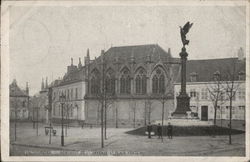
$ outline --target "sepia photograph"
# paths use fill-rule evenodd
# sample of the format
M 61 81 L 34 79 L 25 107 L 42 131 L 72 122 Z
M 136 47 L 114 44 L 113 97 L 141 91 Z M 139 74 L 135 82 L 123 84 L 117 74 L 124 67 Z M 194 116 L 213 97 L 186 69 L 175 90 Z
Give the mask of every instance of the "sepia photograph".
M 205 1 L 172 2 L 168 1 L 139 1 L 132 1 L 55 1 L 3 1 L 1 7 L 1 147 L 2 161 L 98 161 L 138 161 L 138 156 L 147 161 L 188 161 L 195 157 L 197 161 L 226 161 L 245 162 L 249 161 L 249 82 L 249 29 L 249 1 L 219 1 L 218 3 Z

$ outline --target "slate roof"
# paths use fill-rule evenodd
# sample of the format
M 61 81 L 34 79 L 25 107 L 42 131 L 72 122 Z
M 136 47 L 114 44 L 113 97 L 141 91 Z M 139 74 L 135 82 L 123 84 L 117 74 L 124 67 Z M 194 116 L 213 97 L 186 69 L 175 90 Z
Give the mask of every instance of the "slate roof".
M 235 65 L 236 72 L 234 77 L 238 79 L 238 73 L 240 72 L 244 72 L 245 74 L 246 68 L 246 60 L 238 60 L 238 58 L 224 58 L 222 59 L 216 59 L 196 60 L 189 60 L 187 61 L 186 70 L 186 78 L 187 82 L 191 82 L 190 78 L 190 74 L 195 73 L 197 73 L 197 82 L 208 82 L 213 80 L 213 74 L 217 71 L 219 71 L 222 77 L 222 80 L 227 80 L 226 77 L 227 74 L 229 70 L 232 71 L 235 63 L 236 67 Z M 176 66 L 174 69 L 174 74 L 178 76 L 176 82 L 179 83 L 180 81 L 180 66 Z
M 126 46 L 122 46 L 112 47 L 105 52 L 105 59 L 111 62 L 115 61 L 116 58 L 119 58 L 119 61 L 122 62 L 126 61 L 130 61 L 132 55 L 133 57 L 134 55 L 134 60 L 137 62 L 141 62 L 146 60 L 147 58 L 147 56 L 151 56 L 151 61 L 157 61 L 159 57 L 163 60 L 166 60 L 171 59 L 171 55 L 170 50 L 168 53 L 157 44 L 148 44 L 146 45 L 142 45 Z M 101 57 L 98 57 L 97 61 L 101 61 Z
M 9 93 L 10 97 L 28 97 L 28 95 L 27 95 L 25 90 L 21 90 L 21 89 L 17 84 L 15 80 L 9 85 Z
M 78 69 L 76 70 L 65 74 L 62 80 L 59 84 L 58 86 L 60 86 L 73 83 L 83 81 L 85 79 L 84 68 L 83 66 L 81 69 Z

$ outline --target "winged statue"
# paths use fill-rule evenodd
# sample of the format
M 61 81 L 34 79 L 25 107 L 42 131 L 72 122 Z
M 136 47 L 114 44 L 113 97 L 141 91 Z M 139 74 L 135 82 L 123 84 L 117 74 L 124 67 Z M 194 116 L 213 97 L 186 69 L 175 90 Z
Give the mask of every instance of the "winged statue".
M 189 31 L 193 24 L 194 23 L 190 23 L 189 20 L 182 28 L 180 25 L 180 32 L 183 45 L 184 46 L 189 44 L 189 40 L 186 39 L 186 35 Z

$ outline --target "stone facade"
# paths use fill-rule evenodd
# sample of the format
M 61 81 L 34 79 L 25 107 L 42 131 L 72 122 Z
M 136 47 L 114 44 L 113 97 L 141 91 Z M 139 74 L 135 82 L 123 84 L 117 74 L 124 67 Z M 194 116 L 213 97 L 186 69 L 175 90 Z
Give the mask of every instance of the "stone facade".
M 9 87 L 10 91 L 10 98 L 9 96 L 10 104 L 10 113 L 9 111 L 10 116 L 10 120 L 28 120 L 30 116 L 29 103 L 29 90 L 28 83 L 26 84 L 26 88 L 27 89 L 23 90 L 17 85 L 17 81 L 14 79 L 12 83 L 11 83 Z
M 229 119 L 229 100 L 226 91 L 227 86 L 230 85 L 230 80 L 227 76 L 227 72 L 235 69 L 234 76 L 234 86 L 235 96 L 232 101 L 232 119 L 239 120 L 245 120 L 245 108 L 246 104 L 245 99 L 245 59 L 233 58 L 225 58 L 223 59 L 199 60 L 189 60 L 187 63 L 187 75 L 186 73 L 187 81 L 187 92 L 190 97 L 190 108 L 193 113 L 197 114 L 200 120 L 210 120 L 214 119 L 214 108 L 212 100 L 211 90 L 216 90 L 215 87 L 220 86 L 220 90 L 223 94 L 221 99 L 218 100 L 218 106 L 216 117 L 218 119 Z M 176 82 L 174 87 L 175 95 L 175 108 L 177 103 L 176 98 L 179 94 L 181 87 L 180 83 Z M 220 82 L 215 80 L 216 77 L 220 77 Z M 206 109 L 204 115 L 202 115 L 202 109 Z M 217 94 L 214 91 L 213 94 Z
M 164 108 L 166 112 L 164 113 L 168 114 L 168 110 L 173 109 L 174 100 L 173 99 L 173 82 L 175 78 L 173 75 L 173 67 L 177 64 L 179 68 L 179 59 L 172 58 L 170 48 L 167 52 L 157 45 L 142 45 L 138 46 L 134 46 L 112 47 L 105 52 L 103 50 L 101 56 L 94 60 L 90 60 L 88 51 L 87 57 L 85 59 L 86 81 L 85 112 L 85 123 L 98 124 L 100 123 L 101 106 L 103 94 L 106 94 L 107 102 L 107 120 L 108 125 L 114 125 L 118 127 L 127 127 L 143 125 L 149 122 L 153 122 L 162 118 L 162 105 L 161 100 L 162 96 L 167 97 Z M 165 119 L 167 119 L 169 115 L 165 115 Z M 105 93 L 102 92 L 104 88 Z
M 84 68 L 81 63 L 81 61 L 79 58 L 79 62 L 78 66 L 73 65 L 73 58 L 71 61 L 71 65 L 67 67 L 67 72 L 62 79 L 59 84 L 54 85 L 50 86 L 52 87 L 52 106 L 51 117 L 54 122 L 60 122 L 62 116 L 61 112 L 62 104 L 63 102 L 64 112 L 64 119 L 68 121 L 75 122 L 80 122 L 84 120 L 85 118 L 84 110 L 85 82 L 84 78 L 85 76 L 84 72 Z M 60 101 L 60 97 L 63 93 L 66 97 L 64 101 Z

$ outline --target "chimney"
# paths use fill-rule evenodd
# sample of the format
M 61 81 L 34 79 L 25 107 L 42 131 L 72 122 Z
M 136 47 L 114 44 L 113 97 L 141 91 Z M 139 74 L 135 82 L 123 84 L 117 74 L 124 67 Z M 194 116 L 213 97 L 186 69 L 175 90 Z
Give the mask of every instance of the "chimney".
M 80 69 L 82 67 L 81 60 L 80 56 L 79 59 L 78 68 Z
M 172 55 L 171 54 L 171 50 L 172 49 L 168 48 L 168 54 Z
M 44 79 L 42 77 L 41 89 L 42 91 L 44 88 Z
M 243 60 L 244 58 L 244 52 L 242 47 L 240 47 L 238 51 L 238 60 Z
M 87 57 L 90 58 L 89 53 L 89 47 L 87 50 Z
M 102 62 L 106 61 L 104 59 L 104 52 L 105 54 L 104 50 L 101 50 L 101 54 Z
M 73 58 L 71 58 L 71 65 L 67 67 L 67 73 L 70 73 L 76 70 L 77 70 L 77 66 L 75 65 L 73 65 Z
M 90 63 L 89 49 L 87 49 L 87 54 L 84 58 L 84 64 L 87 65 Z
M 46 81 L 45 86 L 46 90 L 48 87 L 48 80 L 46 76 Z
M 26 82 L 26 94 L 29 95 L 29 89 L 28 82 Z

